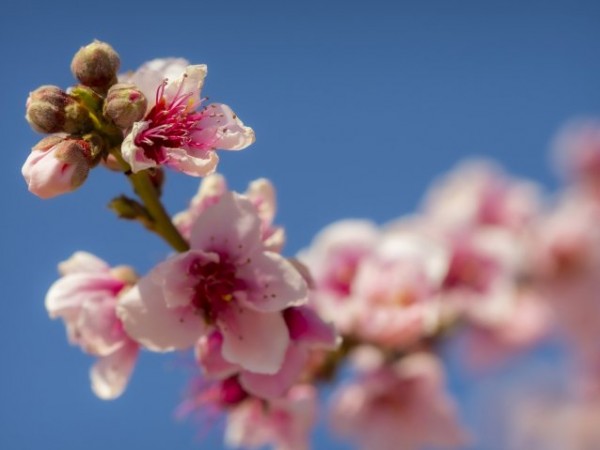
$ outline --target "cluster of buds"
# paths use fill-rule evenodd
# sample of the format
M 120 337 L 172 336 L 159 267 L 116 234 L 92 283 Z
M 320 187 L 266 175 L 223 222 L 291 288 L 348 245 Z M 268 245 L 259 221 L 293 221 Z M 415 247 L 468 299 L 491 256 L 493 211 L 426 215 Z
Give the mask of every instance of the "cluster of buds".
M 107 151 L 112 141 L 118 138 L 120 132 L 112 117 L 117 117 L 123 123 L 119 109 L 112 106 L 105 95 L 116 82 L 120 61 L 118 54 L 106 43 L 95 41 L 79 50 L 74 57 L 71 66 L 74 75 L 80 84 L 65 90 L 59 87 L 48 85 L 42 86 L 30 93 L 26 103 L 26 119 L 35 131 L 50 135 L 35 145 L 21 170 L 31 192 L 42 198 L 48 198 L 72 191 L 83 184 L 91 168 L 108 156 Z M 145 103 L 136 117 L 141 117 L 145 110 Z M 120 106 L 130 114 L 131 106 Z M 111 110 L 110 116 L 102 113 L 104 109 Z M 137 91 L 137 98 L 144 96 Z M 134 107 L 140 102 L 133 102 Z

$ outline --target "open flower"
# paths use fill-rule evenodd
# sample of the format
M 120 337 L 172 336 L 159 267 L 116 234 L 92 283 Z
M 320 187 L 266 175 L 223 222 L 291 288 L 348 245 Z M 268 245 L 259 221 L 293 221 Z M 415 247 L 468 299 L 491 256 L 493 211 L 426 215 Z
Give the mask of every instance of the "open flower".
M 60 264 L 59 268 L 63 277 L 52 285 L 46 297 L 46 307 L 51 318 L 59 317 L 64 320 L 69 341 L 73 344 L 81 347 L 83 351 L 99 358 L 90 373 L 93 390 L 98 397 L 105 399 L 117 398 L 124 390 L 132 372 L 138 353 L 138 346 L 125 332 L 115 310 L 119 296 L 135 282 L 133 271 L 125 267 L 110 268 L 105 262 L 88 253 L 78 251 L 68 260 Z
M 216 329 L 223 334 L 222 354 L 225 360 L 257 373 L 275 374 L 282 366 L 290 339 L 282 310 L 307 302 L 307 284 L 293 265 L 277 253 L 267 251 L 261 238 L 261 220 L 254 205 L 247 199 L 234 193 L 224 194 L 217 204 L 205 210 L 196 221 L 191 232 L 190 250 L 175 256 L 158 266 L 123 297 L 118 308 L 119 317 L 123 320 L 127 332 L 143 345 L 152 350 L 163 351 L 190 348 L 201 337 Z
M 214 103 L 201 108 L 202 101 L 200 93 L 207 71 L 206 65 L 188 65 L 184 67 L 184 60 L 156 60 L 146 64 L 135 73 L 121 78 L 125 81 L 135 83 L 149 100 L 148 109 L 143 121 L 135 122 L 125 138 L 121 148 L 124 159 L 129 163 L 134 173 L 151 167 L 164 165 L 193 176 L 204 176 L 214 171 L 219 158 L 214 151 L 218 148 L 228 150 L 241 150 L 254 142 L 254 131 L 244 125 L 227 105 Z M 148 92 L 150 85 L 154 92 Z

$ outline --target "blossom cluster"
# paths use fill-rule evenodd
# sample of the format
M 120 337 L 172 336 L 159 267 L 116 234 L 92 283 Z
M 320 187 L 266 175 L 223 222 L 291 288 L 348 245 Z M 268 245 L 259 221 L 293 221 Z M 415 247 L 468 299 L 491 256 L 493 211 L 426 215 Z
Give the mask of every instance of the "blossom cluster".
M 328 407 L 331 428 L 364 449 L 458 448 L 476 439 L 463 425 L 458 406 L 447 386 L 442 350 L 449 341 L 461 346 L 464 364 L 476 371 L 495 367 L 557 332 L 573 350 L 578 380 L 569 404 L 579 414 L 594 414 L 600 406 L 600 304 L 596 299 L 600 278 L 600 124 L 589 122 L 570 125 L 557 137 L 555 153 L 568 185 L 561 194 L 548 199 L 534 182 L 509 176 L 499 167 L 487 161 L 466 162 L 433 184 L 416 212 L 381 226 L 367 220 L 345 219 L 327 226 L 295 258 L 284 257 L 285 229 L 275 224 L 276 198 L 274 186 L 266 179 L 253 180 L 243 194 L 229 190 L 225 177 L 217 172 L 217 149 L 242 150 L 254 142 L 254 133 L 226 104 L 206 104 L 200 94 L 208 67 L 173 58 L 152 60 L 133 72 L 120 73 L 120 57 L 108 44 L 96 41 L 78 51 L 70 67 L 79 84 L 66 90 L 46 85 L 29 94 L 26 118 L 36 131 L 48 134 L 32 150 L 21 171 L 31 192 L 44 199 L 67 193 L 83 184 L 92 168 L 99 167 L 122 173 L 140 199 L 118 196 L 110 204 L 120 218 L 137 221 L 170 245 L 175 252 L 141 277 L 128 266 L 112 267 L 94 255 L 79 251 L 58 266 L 61 276 L 50 288 L 45 301 L 49 316 L 63 319 L 69 341 L 97 359 L 90 372 L 92 390 L 101 399 L 115 399 L 123 393 L 131 377 L 140 350 L 155 352 L 192 351 L 196 371 L 179 411 L 186 413 L 219 413 L 227 417 L 225 440 L 230 446 L 298 450 L 310 448 L 310 433 L 320 411 L 317 384 L 340 381 Z M 163 168 L 203 178 L 187 209 L 171 216 L 162 204 Z M 598 434 L 589 433 L 590 442 L 600 444 Z M 524 438 L 544 442 L 544 435 Z

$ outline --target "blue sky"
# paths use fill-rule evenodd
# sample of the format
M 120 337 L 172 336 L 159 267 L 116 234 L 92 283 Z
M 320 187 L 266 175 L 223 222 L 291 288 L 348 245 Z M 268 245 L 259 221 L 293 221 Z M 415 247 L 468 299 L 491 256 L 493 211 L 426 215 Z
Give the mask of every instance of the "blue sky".
M 477 155 L 499 160 L 510 172 L 535 179 L 551 190 L 557 183 L 547 156 L 548 143 L 559 126 L 571 117 L 600 116 L 600 4 L 591 1 L 499 2 L 463 1 L 293 1 L 165 2 L 153 6 L 111 0 L 89 4 L 71 1 L 57 3 L 22 0 L 4 7 L 0 18 L 1 82 L 0 125 L 5 163 L 1 166 L 3 302 L 5 306 L 0 317 L 0 348 L 4 357 L 0 372 L 0 448 L 7 449 L 169 449 L 218 448 L 221 436 L 215 431 L 199 440 L 192 424 L 176 424 L 172 413 L 185 383 L 185 362 L 176 357 L 144 354 L 125 395 L 115 402 L 100 402 L 89 390 L 87 372 L 92 360 L 67 345 L 62 324 L 48 320 L 43 304 L 46 289 L 57 278 L 56 264 L 77 250 L 87 250 L 114 264 L 129 263 L 144 273 L 169 253 L 165 245 L 133 224 L 117 221 L 105 207 L 110 198 L 129 190 L 124 180 L 96 169 L 79 192 L 44 202 L 28 193 L 19 169 L 38 137 L 23 119 L 27 93 L 42 84 L 72 85 L 69 63 L 74 51 L 96 38 L 111 43 L 121 55 L 123 69 L 133 69 L 154 57 L 179 56 L 210 66 L 204 92 L 213 101 L 229 104 L 256 133 L 257 143 L 243 152 L 223 155 L 220 167 L 232 187 L 242 191 L 250 180 L 263 176 L 272 179 L 278 190 L 278 223 L 285 225 L 289 238 L 285 253 L 291 255 L 308 244 L 317 231 L 332 221 L 349 217 L 367 217 L 382 223 L 414 210 L 429 183 L 464 158 Z M 165 200 L 172 213 L 181 210 L 195 191 L 198 181 L 169 172 Z M 334 448 L 319 431 L 317 448 Z

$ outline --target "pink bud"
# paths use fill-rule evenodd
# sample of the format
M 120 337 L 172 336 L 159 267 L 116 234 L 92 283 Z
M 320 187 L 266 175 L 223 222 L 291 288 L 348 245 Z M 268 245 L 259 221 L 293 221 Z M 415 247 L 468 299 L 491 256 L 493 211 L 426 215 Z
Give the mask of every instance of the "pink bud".
M 49 136 L 38 143 L 33 149 L 22 168 L 22 173 L 28 185 L 29 190 L 40 198 L 49 198 L 72 191 L 81 185 L 87 177 L 90 166 L 90 146 L 86 141 L 79 139 L 72 139 L 60 136 Z

